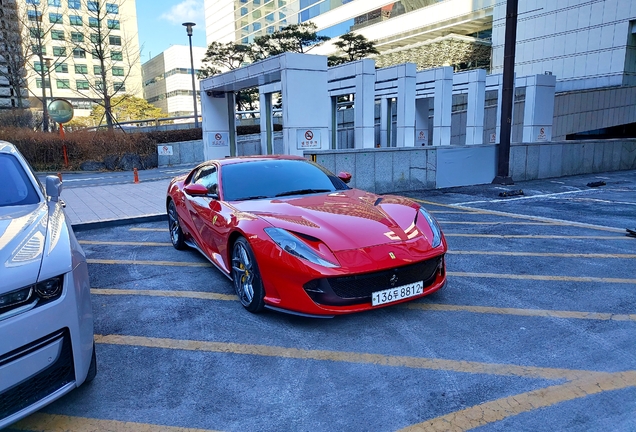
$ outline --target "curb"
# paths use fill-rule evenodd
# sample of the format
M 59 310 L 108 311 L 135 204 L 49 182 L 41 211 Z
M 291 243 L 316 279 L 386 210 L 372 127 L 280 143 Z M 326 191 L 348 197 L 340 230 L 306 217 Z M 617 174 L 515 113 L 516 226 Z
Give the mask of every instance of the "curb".
M 167 221 L 167 214 L 163 213 L 164 214 L 155 214 L 129 218 L 105 220 L 101 221 L 79 223 L 71 225 L 74 232 L 86 231 L 96 229 L 106 228 L 118 226 L 143 223 Z

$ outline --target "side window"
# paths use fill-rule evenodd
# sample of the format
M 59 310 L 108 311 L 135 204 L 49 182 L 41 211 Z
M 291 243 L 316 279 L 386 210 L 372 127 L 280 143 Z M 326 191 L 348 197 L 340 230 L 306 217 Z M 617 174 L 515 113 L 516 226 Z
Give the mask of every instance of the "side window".
M 218 193 L 218 189 L 213 190 L 212 188 L 218 184 L 218 175 L 217 170 L 215 166 L 210 166 L 202 168 L 198 173 L 196 173 L 193 179 L 195 184 L 200 184 L 206 187 L 210 193 Z

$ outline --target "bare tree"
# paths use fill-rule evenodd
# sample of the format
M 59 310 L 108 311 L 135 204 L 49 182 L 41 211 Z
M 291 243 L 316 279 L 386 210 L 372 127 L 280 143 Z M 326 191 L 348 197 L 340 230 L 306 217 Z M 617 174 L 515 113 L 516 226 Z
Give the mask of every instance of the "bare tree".
M 126 92 L 126 81 L 130 78 L 139 62 L 140 54 L 138 47 L 134 42 L 137 35 L 127 35 L 121 31 L 121 16 L 118 9 L 123 3 L 108 3 L 104 0 L 85 1 L 85 8 L 88 12 L 88 23 L 84 34 L 77 34 L 69 40 L 69 47 L 75 58 L 81 58 L 91 54 L 93 61 L 93 70 L 76 68 L 75 73 L 84 76 L 83 84 L 72 90 L 84 97 L 90 98 L 104 109 L 104 115 L 108 129 L 112 130 L 116 120 L 113 114 L 113 98 Z
M 1 2 L 3 15 L 0 20 L 0 76 L 7 80 L 13 96 L 17 102 L 17 108 L 23 108 L 25 105 L 23 101 L 24 97 L 23 92 L 27 87 L 26 74 L 26 60 L 22 42 L 22 37 L 19 30 L 19 24 L 17 10 L 17 3 L 13 0 L 5 0 Z

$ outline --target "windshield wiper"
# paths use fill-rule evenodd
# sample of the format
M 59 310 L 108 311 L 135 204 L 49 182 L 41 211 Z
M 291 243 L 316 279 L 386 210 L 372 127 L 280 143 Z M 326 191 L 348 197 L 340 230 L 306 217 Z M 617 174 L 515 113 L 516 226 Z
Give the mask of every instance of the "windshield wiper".
M 329 189 L 299 189 L 301 190 L 296 190 L 284 192 L 277 194 L 276 197 L 295 195 L 310 194 L 314 193 L 333 192 Z
M 257 195 L 255 196 L 251 196 L 239 198 L 234 200 L 235 201 L 242 201 L 249 200 L 262 199 L 271 198 L 268 196 L 261 195 Z

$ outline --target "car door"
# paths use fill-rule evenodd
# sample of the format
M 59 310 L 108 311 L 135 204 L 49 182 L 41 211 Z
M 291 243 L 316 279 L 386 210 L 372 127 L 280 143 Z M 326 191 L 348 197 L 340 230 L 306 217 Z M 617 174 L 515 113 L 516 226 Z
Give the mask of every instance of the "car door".
M 192 178 L 191 183 L 199 184 L 205 186 L 209 193 L 209 196 L 188 196 L 186 205 L 195 229 L 199 245 L 208 256 L 218 263 L 219 261 L 218 249 L 219 245 L 219 239 L 214 227 L 219 217 L 218 216 L 221 206 L 218 200 L 218 170 L 216 165 L 209 165 L 201 168 Z

